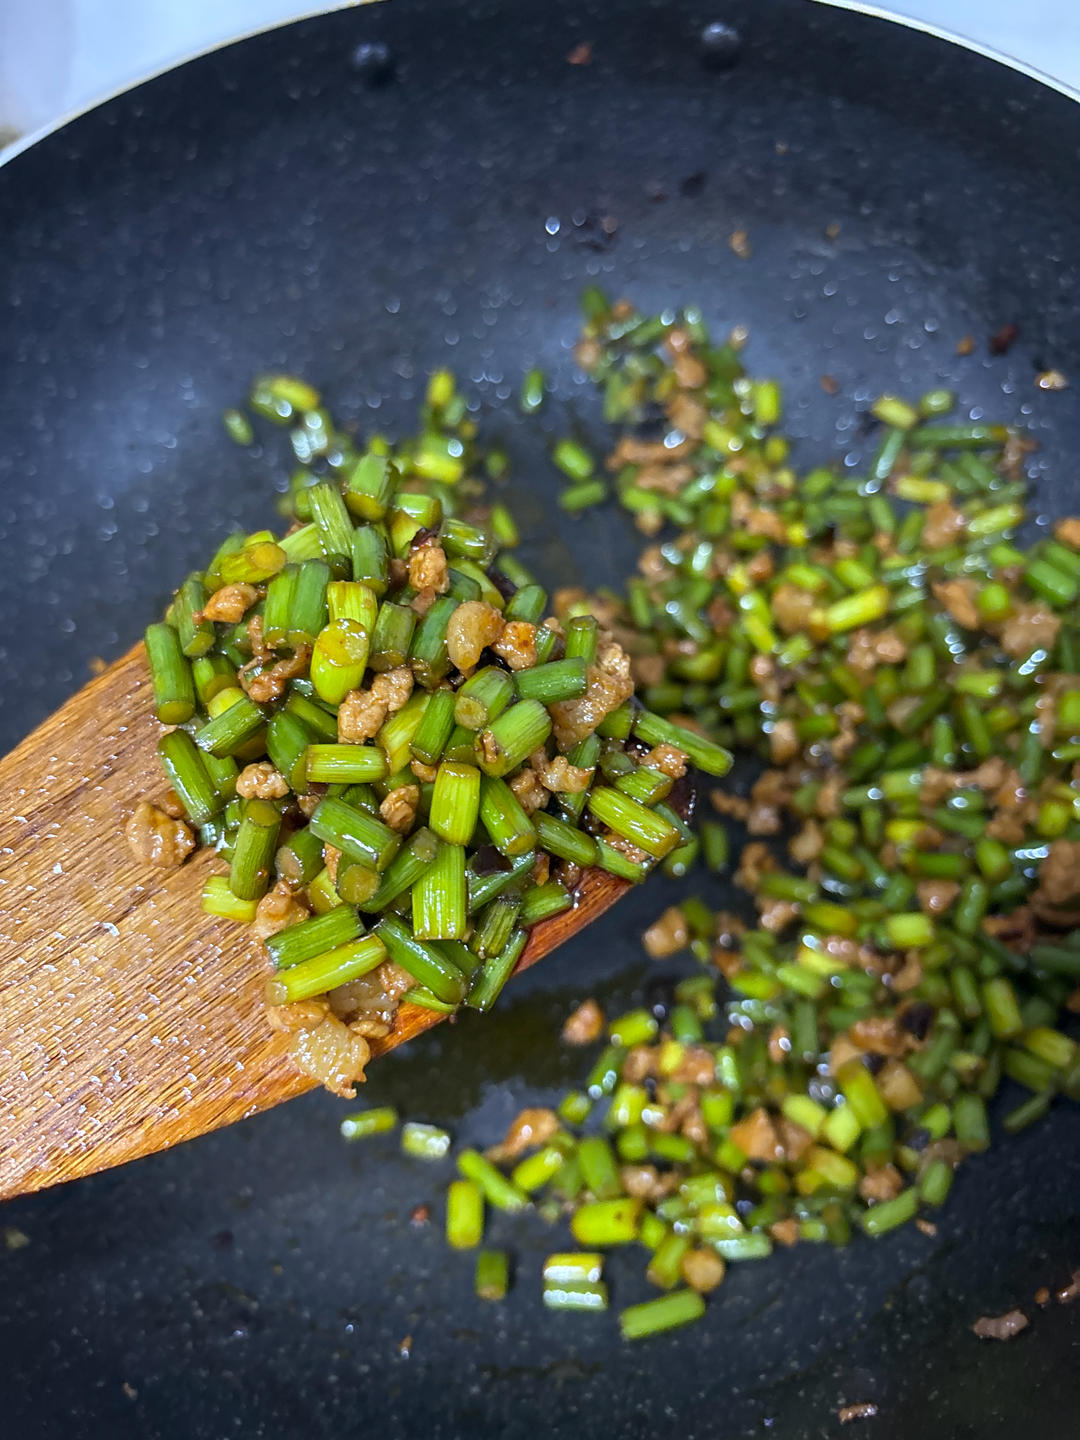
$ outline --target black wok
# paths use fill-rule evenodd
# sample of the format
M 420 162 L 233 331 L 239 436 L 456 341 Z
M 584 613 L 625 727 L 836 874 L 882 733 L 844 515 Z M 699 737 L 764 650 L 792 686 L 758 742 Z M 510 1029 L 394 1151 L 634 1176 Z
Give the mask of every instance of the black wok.
M 267 518 L 266 462 L 229 446 L 217 418 L 259 367 L 289 367 L 323 383 L 335 410 L 366 427 L 404 427 L 429 368 L 448 362 L 486 403 L 515 390 L 526 365 L 543 364 L 558 386 L 547 427 L 600 424 L 569 359 L 577 291 L 591 277 L 649 307 L 698 300 L 714 323 L 748 322 L 753 368 L 782 378 L 801 460 L 859 452 L 855 407 L 876 391 L 954 384 L 965 406 L 1031 424 L 1040 443 L 1042 508 L 1080 509 L 1080 387 L 1050 396 L 1034 388 L 1035 369 L 1054 364 L 1079 380 L 1080 112 L 1070 100 L 994 63 L 884 22 L 786 0 L 727 0 L 720 14 L 690 0 L 549 0 L 543 5 L 400 0 L 275 30 L 170 72 L 53 133 L 0 169 L 0 660 L 0 746 L 8 747 L 86 678 L 90 657 L 120 653 L 223 526 Z M 31 1242 L 0 1253 L 0 1434 L 23 1437 L 131 1437 L 552 1436 L 807 1437 L 837 1434 L 841 1402 L 877 1402 L 867 1435 L 931 1439 L 1078 1434 L 1080 1307 L 1051 1306 L 1011 1345 L 979 1344 L 969 1325 L 1065 1280 L 1080 1257 L 1077 1111 L 1063 1108 L 1004 1148 L 964 1166 L 935 1240 L 913 1231 L 837 1252 L 810 1247 L 734 1271 L 700 1327 L 630 1351 L 617 1342 L 613 1317 L 550 1317 L 538 1306 L 537 1263 L 549 1240 L 536 1223 L 492 1227 L 518 1254 L 519 1285 L 501 1309 L 472 1299 L 470 1263 L 445 1251 L 437 1225 L 409 1226 L 413 1206 L 438 1200 L 446 1175 L 399 1159 L 392 1140 L 346 1150 L 335 1133 L 342 1106 L 321 1094 L 166 1155 L 3 1207 L 0 1224 Z M 597 987 L 628 990 L 639 977 L 635 934 L 666 897 L 651 888 L 518 985 L 498 1021 L 445 1027 L 379 1066 L 365 1096 L 487 1144 L 526 1094 L 548 1094 L 576 1068 L 552 1048 L 563 1004 Z M 488 422 L 510 447 L 531 536 L 526 556 L 552 579 L 616 580 L 634 551 L 633 531 L 608 513 L 560 524 L 540 442 L 508 405 Z M 696 37 L 717 17 L 740 30 L 742 55 L 729 69 L 704 66 Z M 620 1301 L 641 1297 L 638 1261 L 611 1265 Z M 986 336 L 1013 321 L 1021 334 L 1005 358 L 988 358 Z M 736 227 L 748 230 L 754 258 L 741 261 L 727 244 Z M 566 62 L 582 42 L 593 43 L 591 64 Z M 954 352 L 967 332 L 980 342 L 968 360 Z M 835 399 L 820 390 L 822 371 L 841 383 Z

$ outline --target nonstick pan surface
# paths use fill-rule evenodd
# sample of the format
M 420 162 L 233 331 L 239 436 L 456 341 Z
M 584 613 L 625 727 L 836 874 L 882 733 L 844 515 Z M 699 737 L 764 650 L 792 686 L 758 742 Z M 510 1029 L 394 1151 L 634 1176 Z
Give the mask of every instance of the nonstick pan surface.
M 86 678 L 91 657 L 119 654 L 224 528 L 268 521 L 267 460 L 231 447 L 218 420 L 258 368 L 290 368 L 322 384 L 336 413 L 365 428 L 404 429 L 433 366 L 452 365 L 514 457 L 516 497 L 531 536 L 524 554 L 552 583 L 616 581 L 631 565 L 637 537 L 621 515 L 589 513 L 570 527 L 558 518 L 542 439 L 507 403 L 528 364 L 543 365 L 557 392 L 542 421 L 552 435 L 577 424 L 603 444 L 595 404 L 572 370 L 577 292 L 591 279 L 648 307 L 700 302 L 713 325 L 749 324 L 751 368 L 783 379 L 799 461 L 858 458 L 868 439 L 856 416 L 875 392 L 954 385 L 965 408 L 1031 425 L 1040 445 L 1039 507 L 1048 514 L 1080 509 L 1080 387 L 1050 395 L 1033 386 L 1038 367 L 1077 371 L 1080 113 L 1071 101 L 987 60 L 886 23 L 789 0 L 732 0 L 718 12 L 686 0 L 548 0 L 545 5 L 397 0 L 274 30 L 165 74 L 54 133 L 0 169 L 0 747 L 9 747 Z M 538 1304 L 538 1263 L 554 1239 L 536 1223 L 495 1221 L 491 1238 L 516 1250 L 519 1284 L 502 1308 L 472 1299 L 470 1260 L 447 1253 L 439 1233 L 444 1170 L 401 1160 L 392 1139 L 346 1149 L 336 1134 L 344 1106 L 321 1094 L 132 1167 L 4 1206 L 0 1226 L 30 1242 L 0 1251 L 0 1435 L 23 1438 L 432 1437 L 833 1436 L 841 1403 L 876 1402 L 867 1435 L 934 1439 L 1077 1435 L 1079 1306 L 1033 1310 L 1034 1289 L 1064 1283 L 1080 1258 L 1077 1111 L 1063 1108 L 1007 1146 L 964 1166 L 934 1240 L 913 1231 L 838 1252 L 811 1247 L 733 1270 L 701 1326 L 628 1351 L 609 1317 L 549 1317 Z M 571 998 L 630 989 L 643 977 L 636 935 L 668 897 L 659 883 L 517 984 L 497 1020 L 446 1026 L 375 1068 L 363 1100 L 450 1125 L 460 1140 L 490 1144 L 526 1096 L 551 1095 L 578 1072 L 554 1041 Z M 1031 1329 L 1010 1345 L 979 1344 L 971 1321 L 1017 1304 L 1033 1312 Z M 742 52 L 728 68 L 705 65 L 698 36 L 715 19 L 737 27 Z M 610 1265 L 620 1303 L 642 1297 L 637 1256 Z M 1021 333 L 1005 357 L 990 359 L 985 339 L 1010 321 Z M 754 254 L 740 260 L 728 242 L 745 228 Z M 434 1215 L 426 1229 L 408 1221 L 423 1202 Z M 977 353 L 957 358 L 957 339 L 971 333 Z

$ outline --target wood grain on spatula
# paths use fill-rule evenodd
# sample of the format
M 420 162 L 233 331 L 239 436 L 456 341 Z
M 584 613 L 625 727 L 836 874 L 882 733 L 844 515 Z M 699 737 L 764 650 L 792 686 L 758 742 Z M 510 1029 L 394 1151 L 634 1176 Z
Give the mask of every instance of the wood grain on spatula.
M 312 1084 L 293 1070 L 263 1013 L 263 990 L 268 971 L 265 951 L 246 929 L 201 913 L 200 898 L 206 877 L 223 867 L 213 852 L 200 852 L 176 871 L 153 871 L 136 860 L 123 836 L 124 821 L 138 799 L 163 794 L 149 674 L 140 644 L 74 696 L 0 763 L 0 1199 L 71 1179 L 166 1148 L 299 1095 Z M 629 887 L 608 874 L 593 870 L 584 875 L 575 908 L 536 926 L 517 968 L 527 968 L 607 909 Z M 371 1047 L 376 1057 L 438 1022 L 443 1016 L 406 1004 L 391 1035 Z

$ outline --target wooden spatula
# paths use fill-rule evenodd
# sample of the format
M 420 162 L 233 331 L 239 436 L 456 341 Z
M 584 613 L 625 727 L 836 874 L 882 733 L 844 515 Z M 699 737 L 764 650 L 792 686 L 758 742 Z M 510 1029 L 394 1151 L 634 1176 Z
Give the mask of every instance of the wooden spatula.
M 238 927 L 205 915 L 199 905 L 204 880 L 221 862 L 205 851 L 176 871 L 151 871 L 134 858 L 123 835 L 124 821 L 138 799 L 162 793 L 148 672 L 141 644 L 86 686 L 0 763 L 0 1198 L 38 1189 L 157 1151 L 293 1098 L 312 1084 L 293 1070 L 262 1014 L 266 964 L 260 943 Z M 584 875 L 575 908 L 536 926 L 517 968 L 530 966 L 607 909 L 629 887 L 603 871 Z M 394 1033 L 372 1047 L 378 1056 L 443 1018 L 408 1004 L 400 1009 Z

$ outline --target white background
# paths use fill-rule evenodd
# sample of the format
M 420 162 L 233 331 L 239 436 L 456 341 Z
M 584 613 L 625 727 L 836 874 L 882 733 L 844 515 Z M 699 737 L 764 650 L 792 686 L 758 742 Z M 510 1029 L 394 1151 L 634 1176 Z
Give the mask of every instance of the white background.
M 332 7 L 334 2 L 304 4 L 294 0 L 0 0 L 0 133 L 0 142 L 52 123 L 201 50 L 280 21 Z M 945 32 L 962 36 L 1080 91 L 1080 0 L 880 0 L 876 3 L 865 7 L 905 15 Z M 723 0 L 715 0 L 715 18 L 723 18 Z

